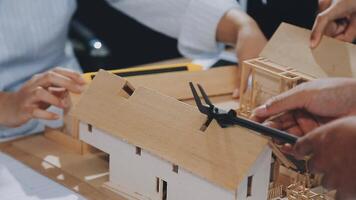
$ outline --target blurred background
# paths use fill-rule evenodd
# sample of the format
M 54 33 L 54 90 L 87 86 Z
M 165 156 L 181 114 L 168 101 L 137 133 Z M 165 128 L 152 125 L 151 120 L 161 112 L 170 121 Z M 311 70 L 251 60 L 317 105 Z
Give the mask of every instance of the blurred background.
M 123 68 L 174 58 L 180 57 L 177 47 L 177 41 L 173 39 L 151 30 L 125 15 L 112 8 L 106 1 L 100 0 L 77 0 L 78 8 L 71 24 L 70 36 L 78 59 L 85 72 L 96 71 L 100 68 L 111 69 Z M 135 40 L 129 39 L 134 37 Z
M 114 9 L 105 0 L 77 0 L 78 7 L 71 25 L 70 36 L 78 59 L 85 72 L 89 72 L 96 71 L 100 68 L 108 69 L 114 69 L 125 68 L 175 58 L 181 57 L 177 49 L 177 41 L 150 29 Z M 269 39 L 282 21 L 308 28 L 312 26 L 318 6 L 318 0 L 268 0 L 264 1 L 258 0 L 247 0 L 248 4 L 248 12 L 257 22 L 267 37 Z M 231 62 L 217 62 L 216 65 L 231 64 Z

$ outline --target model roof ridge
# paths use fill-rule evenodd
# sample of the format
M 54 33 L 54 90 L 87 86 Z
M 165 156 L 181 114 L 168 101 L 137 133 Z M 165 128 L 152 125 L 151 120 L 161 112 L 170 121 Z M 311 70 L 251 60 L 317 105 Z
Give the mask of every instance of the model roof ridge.
M 282 23 L 260 54 L 260 56 L 266 58 L 275 63 L 284 66 L 293 68 L 299 72 L 316 78 L 333 77 L 343 76 L 344 77 L 354 77 L 356 74 L 356 59 L 352 55 L 356 55 L 356 46 L 350 43 L 343 42 L 330 37 L 324 36 L 319 46 L 315 49 L 310 49 L 310 39 L 311 31 L 307 29 L 298 27 L 287 23 Z
M 206 119 L 196 108 L 172 98 L 146 88 L 138 87 L 129 98 L 122 94 L 122 88 L 129 84 L 126 80 L 104 71 L 100 71 L 84 94 L 74 110 L 74 114 L 82 121 L 126 142 L 139 147 L 194 174 L 230 191 L 235 191 L 244 177 L 246 177 L 250 168 L 255 162 L 268 144 L 267 140 L 241 127 L 234 127 L 223 129 L 214 121 L 204 133 L 199 130 Z

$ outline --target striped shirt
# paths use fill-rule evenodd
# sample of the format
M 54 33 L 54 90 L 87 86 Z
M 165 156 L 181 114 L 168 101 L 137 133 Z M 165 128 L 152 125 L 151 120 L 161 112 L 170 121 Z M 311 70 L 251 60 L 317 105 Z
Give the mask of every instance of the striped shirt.
M 78 71 L 81 71 L 68 40 L 68 29 L 71 18 L 76 8 L 76 0 L 0 0 L 0 91 L 15 91 L 35 74 L 49 70 L 57 66 L 65 67 Z M 216 28 L 220 19 L 228 9 L 239 6 L 235 0 L 107 0 L 114 7 L 153 29 L 167 35 L 178 39 L 178 47 L 182 54 L 189 56 L 197 56 L 218 53 L 222 48 L 215 40 Z M 0 139 L 41 131 L 44 125 L 35 119 L 30 122 L 18 128 L 11 129 L 0 126 Z

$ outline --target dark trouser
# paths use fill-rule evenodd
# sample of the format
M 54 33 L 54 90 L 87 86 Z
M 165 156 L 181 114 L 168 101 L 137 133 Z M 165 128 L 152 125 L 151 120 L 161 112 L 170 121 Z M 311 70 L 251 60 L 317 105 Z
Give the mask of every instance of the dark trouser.
M 263 4 L 261 0 L 248 0 L 248 12 L 257 22 L 267 37 L 270 38 L 275 31 L 278 27 L 281 22 L 285 22 L 307 28 L 311 28 L 314 22 L 318 7 L 318 0 L 267 0 L 267 4 Z

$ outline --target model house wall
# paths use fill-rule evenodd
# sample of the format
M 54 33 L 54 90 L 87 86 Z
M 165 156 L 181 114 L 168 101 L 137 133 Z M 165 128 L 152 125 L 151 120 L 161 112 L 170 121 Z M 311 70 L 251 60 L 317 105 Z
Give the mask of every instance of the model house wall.
M 258 158 L 248 174 L 235 191 L 230 191 L 223 188 L 195 175 L 184 169 L 152 154 L 143 149 L 127 143 L 111 136 L 103 131 L 84 123 L 80 123 L 80 138 L 87 143 L 92 145 L 102 150 L 110 155 L 110 182 L 108 186 L 115 189 L 122 195 L 130 199 L 182 200 L 209 199 L 213 200 L 217 199 L 232 200 L 249 199 L 254 200 L 267 199 L 271 161 L 271 150 L 268 146 L 263 153 Z

